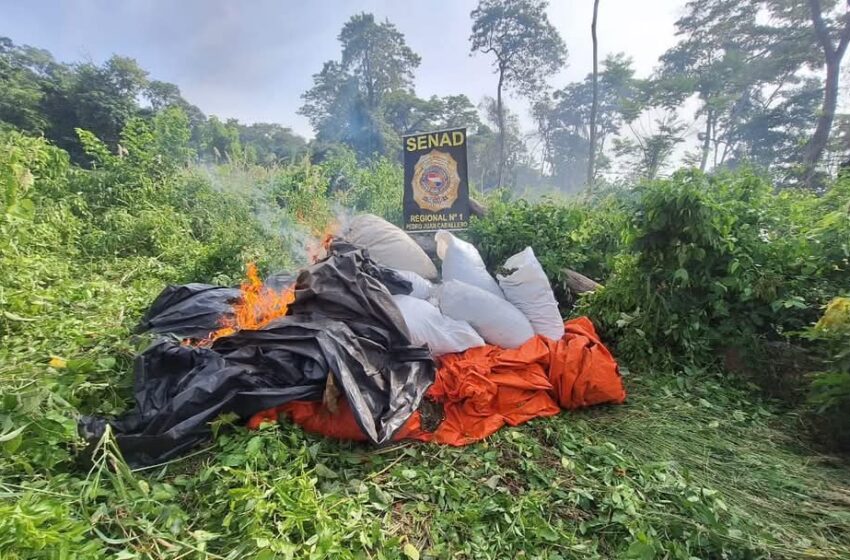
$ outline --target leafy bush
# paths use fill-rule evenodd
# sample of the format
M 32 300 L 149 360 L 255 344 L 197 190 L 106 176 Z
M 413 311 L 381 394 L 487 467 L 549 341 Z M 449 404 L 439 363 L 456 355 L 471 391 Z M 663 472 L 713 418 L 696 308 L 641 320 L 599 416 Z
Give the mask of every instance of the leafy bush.
M 376 214 L 397 225 L 402 224 L 402 201 L 403 169 L 398 163 L 382 157 L 363 164 L 359 164 L 353 151 L 343 149 L 338 151 L 321 163 L 323 172 L 328 179 L 332 200 L 342 209 Z
M 751 347 L 756 341 L 778 339 L 815 321 L 818 307 L 841 288 L 841 277 L 848 269 L 847 252 L 824 246 L 829 238 L 850 235 L 850 224 L 834 221 L 828 202 L 792 192 L 776 196 L 766 182 L 750 173 L 708 178 L 692 171 L 642 186 L 626 230 L 627 245 L 604 289 L 584 299 L 583 310 L 600 322 L 609 339 L 616 340 L 619 351 L 633 363 L 646 365 L 657 360 L 704 365 L 715 361 L 719 352 L 728 347 Z
M 848 294 L 850 267 L 850 177 L 841 178 L 824 196 L 789 189 L 777 193 L 764 179 L 748 171 L 712 176 L 682 171 L 670 179 L 645 183 L 630 191 L 610 191 L 594 200 L 547 200 L 535 205 L 495 195 L 489 200 L 490 212 L 486 218 L 473 221 L 470 234 L 493 271 L 509 256 L 529 245 L 534 248 L 562 303 L 567 303 L 561 283 L 563 267 L 570 267 L 603 283 L 606 287 L 583 297 L 575 312 L 590 315 L 619 356 L 630 367 L 646 370 L 716 366 L 722 362 L 730 371 L 762 386 L 772 395 L 795 400 L 807 392 L 827 432 L 847 433 L 832 413 L 846 406 L 847 374 L 835 369 L 815 376 L 810 390 L 806 374 L 813 362 L 794 334 L 814 324 L 823 305 L 837 294 Z M 837 350 L 824 349 L 824 329 L 809 330 L 817 350 L 836 358 Z
M 563 278 L 563 268 L 570 268 L 596 280 L 603 280 L 610 272 L 614 257 L 620 250 L 622 242 L 622 231 L 626 221 L 624 202 L 611 196 L 592 208 L 587 201 L 563 201 L 550 198 L 533 205 L 523 200 L 509 201 L 489 199 L 489 215 L 484 219 L 473 219 L 469 233 L 490 268 L 496 269 L 509 257 L 529 246 L 533 247 L 537 256 L 550 278 L 558 285 Z
M 803 336 L 814 342 L 825 357 L 824 370 L 813 374 L 808 401 L 811 413 L 811 426 L 817 434 L 831 446 L 850 451 L 850 298 L 838 297 L 830 302 L 824 314 L 814 327 L 807 330 Z

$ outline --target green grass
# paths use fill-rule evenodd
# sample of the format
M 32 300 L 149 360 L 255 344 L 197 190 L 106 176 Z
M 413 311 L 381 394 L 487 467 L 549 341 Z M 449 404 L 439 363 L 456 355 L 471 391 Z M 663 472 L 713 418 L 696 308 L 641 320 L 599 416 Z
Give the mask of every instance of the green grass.
M 215 442 L 184 459 L 132 473 L 123 463 L 108 439 L 94 455 L 94 467 L 81 461 L 73 426 L 78 412 L 117 412 L 129 403 L 132 356 L 145 341 L 132 339 L 130 329 L 163 282 L 155 260 L 130 259 L 65 270 L 51 262 L 49 280 L 36 259 L 19 275 L 17 285 L 3 293 L 8 300 L 28 294 L 34 311 L 6 321 L 0 376 L 3 389 L 0 464 L 0 558 L 558 558 L 845 558 L 850 556 L 850 471 L 839 460 L 814 452 L 789 434 L 801 433 L 796 417 L 715 375 L 634 373 L 625 376 L 630 397 L 625 405 L 564 414 L 504 430 L 480 444 L 459 448 L 410 443 L 384 449 L 314 437 L 289 424 L 253 432 L 221 422 Z M 49 364 L 53 355 L 64 359 L 64 367 Z
M 850 468 L 805 446 L 797 417 L 717 374 L 646 371 L 626 376 L 629 400 L 625 405 L 564 414 L 501 431 L 485 442 L 459 449 L 410 442 L 383 449 L 311 436 L 288 424 L 251 432 L 219 419 L 214 442 L 179 460 L 132 472 L 108 436 L 89 457 L 75 431 L 80 413 L 117 414 L 131 405 L 132 360 L 147 341 L 131 334 L 142 312 L 165 283 L 195 281 L 234 282 L 244 261 L 258 256 L 260 264 L 293 263 L 297 240 L 280 240 L 282 228 L 300 216 L 315 219 L 307 229 L 318 229 L 330 211 L 319 171 L 305 164 L 268 172 L 226 173 L 214 183 L 260 185 L 251 198 L 214 189 L 201 172 L 182 171 L 169 178 L 111 156 L 97 172 L 70 169 L 43 141 L 14 137 L 1 152 L 0 180 L 18 208 L 0 215 L 0 467 L 0 559 L 76 559 L 469 558 L 639 558 L 850 558 Z M 363 173 L 348 204 L 390 212 L 397 182 L 392 167 L 378 165 Z M 182 204 L 185 221 L 176 229 L 172 213 Z M 272 220 L 259 220 L 255 211 L 272 209 Z M 31 189 L 24 168 L 39 171 Z
M 134 472 L 123 465 L 110 441 L 104 441 L 93 467 L 78 465 L 69 453 L 47 472 L 25 468 L 39 451 L 21 446 L 4 460 L 0 477 L 0 557 L 7 558 L 517 558 L 846 558 L 850 552 L 850 480 L 846 466 L 803 447 L 788 436 L 795 419 L 709 375 L 666 376 L 627 376 L 630 397 L 627 404 L 562 415 L 502 431 L 485 442 L 463 448 L 407 443 L 384 449 L 314 437 L 289 424 L 252 432 L 223 423 L 212 445 L 184 459 Z M 92 335 L 114 320 L 119 293 L 96 317 L 79 310 Z M 75 407 L 55 401 L 39 408 L 60 426 Z M 80 350 L 95 367 L 111 350 L 98 347 Z M 72 441 L 66 433 L 55 438 L 61 447 Z M 106 388 L 83 388 L 103 396 Z M 15 374 L 4 365 L 4 381 Z

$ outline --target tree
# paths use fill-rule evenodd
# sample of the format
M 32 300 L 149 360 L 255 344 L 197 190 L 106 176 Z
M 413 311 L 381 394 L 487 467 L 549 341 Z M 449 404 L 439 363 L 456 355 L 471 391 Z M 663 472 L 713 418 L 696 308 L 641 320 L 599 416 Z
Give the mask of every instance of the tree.
M 404 120 L 412 117 L 407 112 L 411 109 L 413 72 L 421 60 L 406 44 L 403 35 L 390 22 L 376 23 L 372 14 L 360 14 L 352 17 L 344 26 L 338 38 L 342 46 L 341 61 L 326 61 L 321 71 L 313 76 L 314 86 L 302 96 L 305 102 L 298 112 L 309 119 L 316 133 L 316 140 L 321 149 L 335 143 L 343 143 L 352 147 L 361 158 L 386 153 L 397 139 L 398 134 L 387 120 L 384 111 L 389 109 L 392 118 Z
M 543 154 L 556 183 L 562 190 L 573 191 L 585 184 L 589 153 L 593 92 L 592 75 L 588 75 L 583 81 L 572 83 L 535 103 L 533 109 L 538 128 L 538 132 L 543 141 Z M 606 142 L 622 128 L 627 120 L 633 120 L 640 111 L 641 81 L 634 78 L 634 71 L 631 59 L 621 53 L 614 55 L 609 55 L 602 61 L 602 70 L 598 75 L 598 90 L 595 129 L 596 137 L 594 174 L 609 165 L 605 156 Z
M 747 112 L 743 110 L 751 103 L 759 104 L 758 111 L 767 112 L 784 102 L 789 94 L 802 80 L 799 71 L 812 61 L 811 38 L 804 28 L 791 29 L 777 25 L 777 20 L 762 18 L 765 2 L 761 0 L 692 0 L 686 4 L 685 15 L 676 22 L 677 33 L 682 39 L 661 57 L 661 67 L 653 83 L 652 104 L 672 110 L 695 93 L 701 104 L 695 116 L 704 120 L 703 131 L 698 135 L 701 142 L 699 168 L 707 169 L 713 150 L 715 164 L 723 164 L 726 157 L 741 152 L 741 147 L 735 144 L 739 128 L 745 125 Z
M 805 173 L 804 179 L 807 186 L 812 186 L 816 167 L 827 145 L 836 110 L 839 82 L 840 64 L 850 42 L 850 0 L 846 3 L 845 12 L 830 19 L 825 17 L 824 7 L 820 0 L 808 0 L 810 15 L 818 43 L 823 52 L 823 61 L 826 68 L 826 78 L 822 105 L 815 130 L 807 146 L 804 163 Z
M 293 162 L 307 154 L 308 150 L 307 143 L 304 138 L 296 134 L 289 128 L 273 123 L 255 123 L 250 125 L 239 125 L 239 140 L 245 150 L 250 150 L 256 162 L 265 165 Z
M 150 104 L 153 111 L 157 112 L 171 106 L 178 106 L 185 102 L 177 85 L 157 80 L 151 80 L 147 85 L 144 93 Z
M 485 97 L 479 106 L 480 113 L 484 116 L 484 122 L 478 126 L 477 133 L 469 137 L 469 166 L 470 180 L 476 182 L 483 193 L 499 187 L 498 163 L 501 157 L 502 140 L 504 143 L 506 155 L 502 171 L 505 177 L 512 175 L 516 167 L 528 161 L 527 149 L 521 134 L 518 117 L 506 107 L 502 107 L 502 117 L 504 124 L 504 135 L 492 131 L 497 124 L 499 115 L 497 104 L 493 98 Z
M 324 64 L 322 71 L 313 76 L 315 85 L 301 96 L 306 101 L 298 112 L 307 117 L 316 133 L 316 143 L 322 148 L 337 143 L 347 144 L 361 157 L 370 157 L 373 153 L 383 151 L 384 147 L 379 124 L 374 122 L 377 116 L 376 111 L 370 111 L 360 92 L 357 78 L 346 72 L 339 62 L 329 61 Z
M 545 0 L 480 0 L 478 7 L 471 12 L 473 26 L 470 38 L 472 51 L 493 55 L 495 71 L 498 75 L 496 103 L 497 123 L 499 134 L 499 153 L 497 186 L 501 187 L 506 163 L 506 124 L 503 103 L 503 90 L 514 89 L 522 95 L 533 96 L 545 87 L 546 77 L 554 73 L 564 64 L 567 52 L 561 37 L 549 21 L 545 11 L 548 4 Z
M 90 62 L 71 65 L 60 65 L 53 69 L 49 80 L 42 82 L 44 94 L 40 107 L 48 123 L 45 135 L 55 144 L 68 151 L 74 161 L 83 163 L 89 160 L 82 148 L 76 130 L 81 129 L 89 131 L 111 148 L 116 149 L 123 129 L 128 121 L 139 114 L 140 108 L 138 102 L 148 84 L 147 73 L 131 58 L 114 56 L 100 66 Z
M 590 137 L 588 157 L 587 176 L 587 183 L 588 187 L 592 187 L 594 180 L 594 168 L 596 153 L 596 119 L 598 103 L 598 75 L 597 52 L 598 45 L 597 36 L 597 21 L 599 0 L 594 0 L 593 16 L 591 27 L 591 31 L 593 47 L 592 91 L 592 103 L 590 117 Z
M 406 91 L 396 91 L 386 96 L 382 109 L 383 116 L 394 132 L 400 135 L 409 134 L 430 130 L 463 127 L 467 128 L 470 135 L 474 134 L 481 123 L 477 109 L 465 95 L 453 95 L 442 98 L 434 96 L 426 100 Z
M 683 141 L 682 135 L 686 128 L 677 118 L 675 112 L 667 112 L 661 116 L 654 119 L 654 124 L 647 127 L 641 126 L 637 120 L 628 123 L 628 127 L 632 134 L 632 138 L 617 138 L 614 142 L 614 151 L 617 156 L 624 158 L 628 169 L 634 170 L 632 174 L 644 179 L 651 180 L 657 178 L 668 163 L 677 145 Z
M 435 96 L 428 100 L 420 98 L 414 94 L 407 91 L 395 91 L 386 95 L 383 104 L 382 111 L 385 121 L 397 134 L 402 135 L 425 131 L 436 127 L 435 123 L 441 110 L 441 100 Z
M 333 61 L 324 62 L 322 70 L 318 73 L 313 75 L 314 86 L 302 95 L 304 103 L 298 112 L 307 117 L 314 129 L 319 134 L 332 132 L 328 129 L 336 128 L 340 125 L 332 121 L 351 107 L 358 94 L 356 81 L 354 77 L 347 74 L 340 63 Z M 338 132 L 334 131 L 330 136 L 342 136 Z
M 782 93 L 769 100 L 772 91 L 754 90 L 740 97 L 726 114 L 719 119 L 717 128 L 725 131 L 716 137 L 713 166 L 734 167 L 744 162 L 772 172 L 778 182 L 794 180 L 803 151 L 810 135 L 812 122 L 815 117 L 822 94 L 822 82 L 815 78 L 808 78 L 796 86 L 784 89 Z
M 0 37 L 0 120 L 26 132 L 36 134 L 42 133 L 48 128 L 48 121 L 42 110 L 41 106 L 44 96 L 43 82 L 49 79 L 52 69 L 57 66 L 49 52 L 26 46 L 17 46 L 8 38 Z
M 161 162 L 169 166 L 173 167 L 187 164 L 193 157 L 193 151 L 190 147 L 191 132 L 189 116 L 177 105 L 166 107 L 153 117 L 153 130 L 156 141 L 157 152 Z
M 217 162 L 221 160 L 229 161 L 240 160 L 244 154 L 243 147 L 240 141 L 238 120 L 230 119 L 223 123 L 217 116 L 210 116 L 201 130 L 199 152 L 203 156 L 211 158 Z
M 364 91 L 369 108 L 376 109 L 387 92 L 398 90 L 410 90 L 412 86 L 413 72 L 422 59 L 405 44 L 404 36 L 395 26 L 388 21 L 378 24 L 372 14 L 363 13 L 354 16 L 345 24 L 338 38 L 342 45 L 342 66 L 344 70 L 353 74 Z

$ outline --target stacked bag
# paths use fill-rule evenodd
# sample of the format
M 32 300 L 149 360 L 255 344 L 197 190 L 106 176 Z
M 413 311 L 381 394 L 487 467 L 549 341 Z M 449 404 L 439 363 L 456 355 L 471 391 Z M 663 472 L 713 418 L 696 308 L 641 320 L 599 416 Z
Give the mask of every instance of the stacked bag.
M 482 258 L 474 246 L 441 229 L 435 236 L 437 255 L 442 264 L 442 283 L 434 284 L 438 277 L 436 268 L 421 247 L 402 230 L 377 216 L 363 215 L 353 219 L 343 234 L 349 241 L 367 249 L 371 257 L 380 264 L 393 269 L 413 286 L 410 294 L 392 296 L 407 324 L 414 344 L 427 344 L 434 356 L 460 352 L 487 344 L 508 348 L 517 348 L 538 333 L 556 341 L 564 336 L 564 324 L 549 282 L 531 247 L 509 258 L 503 267 L 507 274 L 494 277 L 488 272 Z

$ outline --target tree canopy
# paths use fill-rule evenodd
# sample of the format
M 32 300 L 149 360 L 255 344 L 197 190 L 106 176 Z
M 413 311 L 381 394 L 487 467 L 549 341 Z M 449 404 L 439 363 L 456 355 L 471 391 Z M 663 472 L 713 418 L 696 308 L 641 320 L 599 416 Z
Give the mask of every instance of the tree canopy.
M 547 77 L 562 67 L 565 62 L 567 54 L 566 46 L 554 26 L 549 22 L 546 10 L 548 3 L 544 0 L 480 0 L 478 7 L 470 13 L 473 23 L 470 39 L 472 51 L 492 55 L 494 70 L 498 77 L 496 101 L 497 124 L 499 133 L 499 152 L 497 185 L 501 187 L 506 158 L 506 126 L 503 103 L 503 90 L 513 89 L 528 97 L 535 97 L 546 88 Z
M 465 125 L 469 131 L 471 176 L 477 188 L 520 187 L 519 182 L 574 192 L 589 183 L 663 174 L 672 161 L 710 171 L 750 165 L 770 174 L 780 184 L 821 188 L 824 178 L 850 159 L 847 121 L 837 102 L 840 65 L 850 40 L 849 2 L 838 0 L 688 0 L 675 24 L 676 37 L 651 74 L 638 76 L 629 57 L 622 53 L 601 53 L 594 95 L 594 73 L 571 83 L 556 83 L 567 58 L 566 46 L 550 16 L 547 0 L 480 0 L 470 14 L 470 52 L 488 57 L 497 80 L 493 98 L 471 99 L 461 91 L 425 97 L 415 91 L 415 74 L 422 59 L 395 24 L 366 12 L 352 15 L 339 30 L 339 55 L 318 68 L 300 109 L 316 135 L 310 143 L 280 123 L 248 123 L 208 115 L 184 98 L 178 86 L 152 77 L 132 59 L 116 55 L 104 61 L 59 62 L 47 51 L 0 38 L 0 126 L 42 136 L 69 152 L 74 163 L 90 161 L 77 131 L 88 130 L 116 154 L 122 150 L 120 132 L 137 117 L 152 122 L 163 111 L 178 109 L 187 117 L 191 158 L 214 161 L 248 161 L 271 165 L 311 155 L 318 160 L 344 146 L 362 160 L 399 156 L 401 135 Z M 507 108 L 506 92 L 528 100 L 535 131 L 522 131 L 523 114 Z M 603 27 L 600 44 L 606 45 Z

